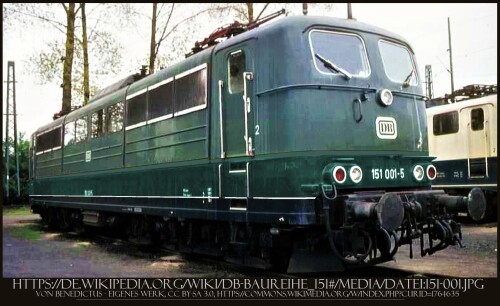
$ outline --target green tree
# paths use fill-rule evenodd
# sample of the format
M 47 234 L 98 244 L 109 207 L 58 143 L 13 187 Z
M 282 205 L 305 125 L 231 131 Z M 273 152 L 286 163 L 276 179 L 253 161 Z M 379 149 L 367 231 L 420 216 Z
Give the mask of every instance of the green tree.
M 34 48 L 33 54 L 28 61 L 31 67 L 31 71 L 38 76 L 42 84 L 53 83 L 61 86 L 63 90 L 62 101 L 62 112 L 68 112 L 73 106 L 84 105 L 88 102 L 89 98 L 99 90 L 101 78 L 116 73 L 121 65 L 121 54 L 122 48 L 111 33 L 120 14 L 120 10 L 115 10 L 115 4 L 55 3 L 42 4 L 38 3 L 8 3 L 3 5 L 3 18 L 6 24 L 3 31 L 17 31 L 17 28 L 35 28 L 43 32 L 45 37 L 50 37 L 45 44 Z
M 19 204 L 28 202 L 29 188 L 29 163 L 30 149 L 29 151 L 30 144 L 28 140 L 24 138 L 24 133 L 20 133 L 18 139 L 18 143 L 17 148 L 19 156 L 19 166 L 20 188 L 20 198 L 17 197 L 15 177 L 15 157 L 13 147 L 9 153 L 10 158 L 9 169 L 8 168 L 10 178 L 9 183 L 9 189 L 10 199 L 4 199 L 4 204 L 13 204 L 11 203 Z M 2 143 L 2 156 L 5 156 L 5 140 Z M 5 188 L 5 181 L 3 181 L 2 188 Z M 10 143 L 12 144 L 14 140 L 10 139 Z M 5 177 L 1 178 L 5 180 Z
M 83 90 L 84 96 L 83 105 L 87 104 L 90 98 L 89 72 L 88 44 L 87 26 L 85 8 L 85 2 L 80 4 L 81 9 L 82 29 L 82 40 L 83 58 L 84 62 L 83 63 Z
M 210 4 L 191 4 L 173 3 L 169 4 L 163 3 L 152 3 L 152 14 L 150 18 L 151 22 L 151 28 L 149 62 L 149 73 L 152 74 L 161 64 L 162 59 L 158 57 L 162 43 L 169 46 L 166 51 L 171 54 L 176 54 L 173 56 L 184 55 L 187 45 L 174 43 L 180 41 L 174 36 L 178 35 L 191 36 L 192 32 L 191 27 L 194 25 L 200 27 L 202 24 L 196 22 L 199 17 L 215 13 L 220 9 Z M 136 7 L 136 11 L 133 14 L 140 16 Z
M 79 8 L 75 10 L 75 4 L 70 2 L 67 7 L 65 3 L 61 3 L 66 13 L 67 18 L 66 29 L 65 55 L 63 59 L 64 63 L 63 68 L 63 81 L 62 88 L 63 86 L 62 109 L 63 113 L 69 113 L 71 110 L 72 74 L 73 62 L 74 51 L 75 29 L 75 21 Z

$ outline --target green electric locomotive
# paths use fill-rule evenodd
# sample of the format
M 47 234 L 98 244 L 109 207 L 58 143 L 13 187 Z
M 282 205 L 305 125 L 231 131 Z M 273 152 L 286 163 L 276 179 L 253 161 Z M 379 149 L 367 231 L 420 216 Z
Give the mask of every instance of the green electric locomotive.
M 161 243 L 176 250 L 209 254 L 232 261 L 290 272 L 340 271 L 352 266 L 369 265 L 391 260 L 401 244 L 409 244 L 412 256 L 412 239 L 420 239 L 422 256 L 461 242 L 460 225 L 451 219 L 459 210 L 474 215 L 484 214 L 484 198 L 473 190 L 468 197 L 450 196 L 430 188 L 437 171 L 428 152 L 426 113 L 420 78 L 411 46 L 401 36 L 354 20 L 325 17 L 289 16 L 261 26 L 235 26 L 222 29 L 196 46 L 186 59 L 151 75 L 126 79 L 102 91 L 88 104 L 37 130 L 32 137 L 31 174 L 31 206 L 49 225 L 63 228 L 93 226 L 117 229 L 136 241 Z M 219 36 L 231 36 L 216 44 Z

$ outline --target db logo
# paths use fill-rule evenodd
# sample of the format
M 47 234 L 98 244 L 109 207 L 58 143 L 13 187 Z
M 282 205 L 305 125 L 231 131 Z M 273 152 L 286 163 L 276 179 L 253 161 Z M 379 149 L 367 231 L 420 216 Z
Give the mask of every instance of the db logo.
M 376 120 L 376 130 L 377 136 L 381 139 L 396 139 L 397 137 L 397 124 L 395 119 L 391 117 L 377 117 Z
M 395 127 L 393 122 L 387 121 L 379 121 L 379 130 L 381 135 L 394 135 L 395 133 Z

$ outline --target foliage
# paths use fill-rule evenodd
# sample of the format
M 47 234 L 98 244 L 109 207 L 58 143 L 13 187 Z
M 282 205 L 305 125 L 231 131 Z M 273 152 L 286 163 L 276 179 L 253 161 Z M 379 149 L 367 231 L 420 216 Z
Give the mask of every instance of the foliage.
M 52 84 L 63 87 L 63 62 L 66 56 L 67 17 L 61 3 L 42 4 L 38 3 L 9 3 L 3 5 L 4 22 L 8 25 L 6 30 L 15 30 L 16 26 L 39 29 L 44 31 L 44 37 L 50 37 L 45 44 L 36 47 L 27 62 L 32 71 L 39 79 L 41 84 Z M 115 75 L 121 67 L 121 56 L 123 48 L 114 38 L 114 33 L 118 28 L 115 22 L 120 17 L 115 14 L 115 4 L 101 4 L 86 4 L 86 10 L 90 79 L 90 95 L 95 94 L 102 85 L 102 80 L 111 75 Z M 77 106 L 83 103 L 84 90 L 83 85 L 84 62 L 83 49 L 81 15 L 77 14 L 75 18 L 74 37 L 75 41 L 74 46 L 73 64 L 71 76 L 72 105 Z
M 44 232 L 40 231 L 36 225 L 30 224 L 31 225 L 26 225 L 11 227 L 8 228 L 8 231 L 15 237 L 27 240 L 35 240 L 40 239 L 43 233 Z
M 258 19 L 283 9 L 290 15 L 302 14 L 302 5 L 299 3 L 207 3 L 203 4 L 176 4 L 173 16 L 169 15 L 171 6 L 163 10 L 164 14 L 158 14 L 157 21 L 157 30 L 168 27 L 168 31 L 162 33 L 162 37 L 167 41 L 162 45 L 168 46 L 160 51 L 158 44 L 155 66 L 155 70 L 165 67 L 184 58 L 186 54 L 190 53 L 195 42 L 201 40 L 220 27 L 231 23 L 235 21 L 245 24 L 252 20 Z M 309 6 L 311 12 L 315 14 L 327 14 L 333 10 L 335 5 L 326 3 L 316 3 Z M 161 38 L 156 40 L 161 42 Z M 182 12 L 189 12 L 188 14 Z
M 150 63 L 151 71 L 156 71 L 181 60 L 189 53 L 195 42 L 203 39 L 213 31 L 236 20 L 243 24 L 285 8 L 288 15 L 302 14 L 302 3 L 157 3 L 155 18 L 151 15 L 152 3 L 87 3 L 85 7 L 88 44 L 90 87 L 90 97 L 118 78 L 124 78 L 118 74 L 135 74 L 141 66 Z M 68 31 L 67 8 L 69 4 L 57 3 L 4 3 L 3 8 L 4 31 L 23 33 L 19 29 L 35 29 L 39 32 L 43 32 L 44 42 L 34 47 L 32 55 L 27 61 L 33 75 L 38 76 L 41 83 L 63 87 L 63 62 L 66 57 L 66 39 Z M 83 105 L 84 89 L 84 52 L 82 15 L 77 13 L 83 6 L 77 2 L 75 12 L 73 68 L 71 75 L 71 86 L 72 106 Z M 309 3 L 309 14 L 314 15 L 330 14 L 335 4 Z M 123 45 L 124 40 L 131 36 L 138 37 L 137 43 L 131 45 Z M 135 49 L 140 49 L 138 53 L 128 57 Z
M 123 4 L 121 10 L 123 12 L 125 19 L 129 22 L 128 26 L 136 30 L 149 23 L 148 30 L 148 34 L 141 34 L 141 36 L 149 36 L 149 50 L 147 58 L 145 54 L 136 65 L 138 68 L 141 64 L 149 63 L 149 72 L 153 72 L 184 57 L 195 40 L 195 33 L 201 28 L 203 28 L 203 21 L 218 9 L 210 3 L 154 3 L 153 5 L 149 4 Z
M 18 205 L 14 206 L 4 206 L 3 209 L 3 216 L 14 216 L 31 215 L 31 210 L 29 205 Z
M 10 199 L 6 199 L 4 202 L 5 204 L 12 203 L 25 203 L 28 201 L 29 187 L 29 153 L 30 155 L 29 147 L 30 145 L 28 140 L 24 139 L 24 135 L 25 134 L 21 133 L 18 138 L 18 144 L 17 148 L 19 157 L 19 167 L 20 189 L 20 196 L 18 199 L 16 190 L 15 169 L 16 163 L 14 151 L 12 145 L 9 153 L 10 158 L 9 167 L 9 191 Z M 2 141 L 2 153 L 5 158 L 5 141 Z M 2 177 L 2 188 L 5 188 L 5 179 L 6 178 Z M 13 144 L 14 141 L 10 138 L 9 142 Z M 4 192 L 5 195 L 5 189 Z

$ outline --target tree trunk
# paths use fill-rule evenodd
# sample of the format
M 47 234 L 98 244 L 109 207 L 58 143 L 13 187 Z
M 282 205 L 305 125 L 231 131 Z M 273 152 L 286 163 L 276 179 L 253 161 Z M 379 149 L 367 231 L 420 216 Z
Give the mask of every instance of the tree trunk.
M 71 80 L 72 74 L 72 69 L 74 50 L 74 41 L 75 19 L 75 3 L 69 3 L 66 11 L 67 17 L 66 47 L 66 55 L 64 59 L 63 78 L 63 87 L 62 110 L 63 113 L 69 113 L 71 110 L 71 96 L 72 84 Z
M 149 70 L 149 74 L 153 74 L 155 69 L 154 68 L 156 57 L 155 46 L 156 48 L 156 27 L 157 3 L 153 3 L 152 23 L 151 24 L 151 36 L 150 49 Z
M 247 18 L 248 16 L 248 23 L 250 23 L 254 21 L 254 20 L 253 3 L 246 3 L 248 15 Z
M 83 56 L 84 64 L 83 62 L 84 67 L 83 76 L 83 84 L 84 98 L 83 105 L 89 104 L 88 103 L 90 96 L 89 73 L 89 65 L 88 50 L 87 31 L 86 18 L 85 7 L 85 3 L 81 3 L 82 29 L 83 35 L 82 33 Z

